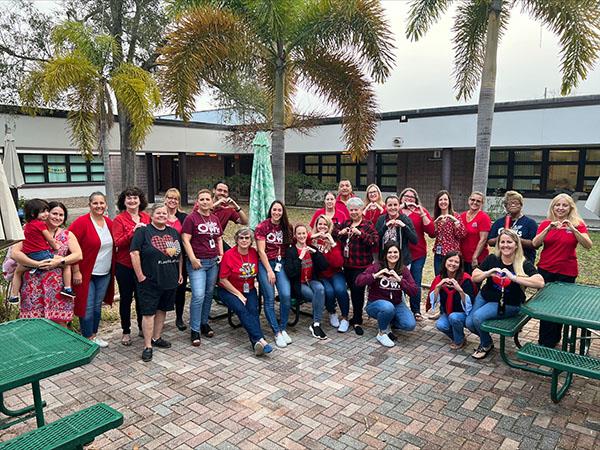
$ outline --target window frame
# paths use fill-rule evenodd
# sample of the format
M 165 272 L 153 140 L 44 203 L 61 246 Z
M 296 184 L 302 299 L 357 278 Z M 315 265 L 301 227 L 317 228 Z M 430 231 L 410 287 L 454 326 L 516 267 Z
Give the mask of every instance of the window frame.
M 82 157 L 76 154 L 50 153 L 19 153 L 18 157 L 25 180 L 25 185 L 34 186 L 49 185 L 54 186 L 67 185 L 93 185 L 104 184 L 105 171 L 102 161 L 96 159 L 91 161 L 78 159 Z M 26 165 L 39 166 L 41 163 L 44 171 L 38 175 L 43 175 L 44 181 L 35 182 L 27 181 Z M 64 165 L 66 172 L 66 181 L 50 181 L 49 167 L 53 165 Z M 42 156 L 42 162 L 30 163 L 25 161 L 26 156 Z M 65 162 L 61 163 L 49 162 L 49 157 L 58 156 L 65 158 Z M 85 166 L 85 172 L 73 172 L 70 167 L 73 166 Z M 85 174 L 86 180 L 84 181 L 79 180 L 75 181 L 72 180 L 73 176 L 80 176 Z M 103 180 L 96 181 L 92 180 L 92 176 L 97 176 L 102 173 Z M 92 166 L 101 166 L 103 171 L 92 171 Z

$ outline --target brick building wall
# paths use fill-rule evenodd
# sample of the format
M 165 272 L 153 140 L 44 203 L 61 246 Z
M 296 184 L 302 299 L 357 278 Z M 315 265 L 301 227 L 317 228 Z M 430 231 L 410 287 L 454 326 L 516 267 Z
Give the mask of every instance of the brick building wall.
M 111 175 L 110 179 L 114 187 L 115 193 L 120 193 L 124 188 L 121 182 L 121 159 L 120 155 L 110 155 L 110 163 Z M 148 190 L 148 185 L 146 165 L 145 154 L 138 154 L 136 157 L 136 184 L 142 191 L 147 192 Z

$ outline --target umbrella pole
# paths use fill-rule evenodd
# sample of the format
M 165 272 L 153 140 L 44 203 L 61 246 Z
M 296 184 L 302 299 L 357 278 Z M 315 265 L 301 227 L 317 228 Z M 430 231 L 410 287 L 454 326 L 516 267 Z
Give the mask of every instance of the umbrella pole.
M 19 206 L 18 189 L 16 188 L 11 187 L 10 190 L 15 206 L 18 212 Z

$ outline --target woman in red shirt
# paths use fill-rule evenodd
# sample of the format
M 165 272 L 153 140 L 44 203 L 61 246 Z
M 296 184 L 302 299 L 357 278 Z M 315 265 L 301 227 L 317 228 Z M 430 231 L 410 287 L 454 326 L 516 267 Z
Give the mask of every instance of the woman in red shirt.
M 546 282 L 561 282 L 574 283 L 578 274 L 578 265 L 576 249 L 579 244 L 586 249 L 592 248 L 592 242 L 588 234 L 585 222 L 579 216 L 576 205 L 572 198 L 566 194 L 558 194 L 550 203 L 547 219 L 541 222 L 537 234 L 531 242 L 536 249 L 543 246 L 538 265 L 538 270 Z M 548 347 L 555 347 L 560 340 L 562 325 L 545 321 L 540 321 L 539 336 L 539 344 Z
M 409 247 L 412 261 L 410 265 L 410 272 L 417 286 L 417 293 L 410 297 L 410 307 L 417 321 L 422 321 L 421 309 L 421 290 L 422 276 L 427 254 L 427 244 L 425 238 L 425 232 L 430 237 L 434 238 L 434 226 L 433 221 L 428 211 L 420 204 L 420 200 L 417 191 L 409 187 L 400 192 L 401 213 L 407 215 L 413 223 L 418 240 L 416 244 L 409 243 Z
M 363 322 L 362 315 L 364 304 L 364 298 L 365 286 L 356 284 L 356 277 L 366 269 L 373 261 L 373 253 L 376 252 L 379 240 L 379 236 L 373 224 L 362 216 L 362 212 L 364 204 L 360 198 L 355 197 L 348 199 L 347 206 L 351 217 L 341 225 L 337 234 L 344 258 L 344 272 L 347 284 L 350 289 L 353 311 L 353 316 L 349 322 L 354 328 L 356 335 L 363 335 L 364 331 L 361 326 Z
M 324 215 L 327 217 L 336 225 L 343 222 L 348 219 L 348 215 L 343 211 L 341 209 L 337 208 L 335 195 L 331 192 L 326 192 L 324 199 L 324 208 L 317 209 L 311 219 L 310 223 L 310 227 L 314 227 L 316 221 L 319 216 Z
M 332 236 L 334 224 L 325 214 L 318 217 L 310 239 L 310 244 L 319 250 L 328 262 L 327 268 L 318 274 L 318 278 L 325 288 L 325 308 L 329 313 L 331 326 L 338 329 L 338 332 L 344 333 L 348 331 L 349 327 L 348 317 L 350 300 L 346 281 L 344 277 L 343 270 L 344 259 L 342 253 L 341 246 L 336 243 Z M 341 317 L 337 316 L 335 307 L 336 299 L 340 309 Z
M 375 225 L 377 222 L 378 218 L 386 212 L 385 205 L 380 188 L 375 184 L 371 184 L 367 187 L 364 201 L 366 206 L 363 211 L 364 217 Z
M 449 192 L 445 190 L 440 190 L 436 196 L 435 201 L 434 214 L 435 241 L 433 250 L 434 252 L 434 274 L 438 276 L 442 268 L 442 260 L 446 253 L 460 251 L 461 241 L 465 236 L 465 229 L 460 217 L 454 210 L 452 206 L 452 200 Z
M 122 334 L 121 343 L 126 346 L 131 345 L 131 304 L 135 295 L 135 307 L 139 334 L 143 336 L 142 327 L 142 316 L 140 312 L 138 295 L 136 291 L 135 274 L 131 260 L 130 251 L 130 245 L 136 229 L 150 223 L 150 216 L 144 212 L 148 204 L 143 191 L 137 187 L 128 187 L 120 193 L 117 202 L 117 207 L 120 212 L 113 221 L 113 235 L 115 246 L 115 273 L 120 295 L 119 310 L 121 320 Z
M 219 272 L 219 299 L 236 314 L 247 333 L 256 356 L 260 356 L 273 350 L 265 339 L 260 325 L 256 279 L 259 259 L 257 251 L 251 247 L 253 238 L 251 228 L 243 227 L 236 231 L 234 238 L 236 245 L 224 253 Z
M 465 264 L 465 272 L 471 274 L 474 268 L 478 267 L 488 255 L 487 241 L 488 235 L 491 229 L 491 219 L 482 209 L 485 197 L 483 193 L 475 191 L 470 194 L 468 202 L 469 209 L 462 213 L 460 217 L 466 231 L 466 235 L 461 243 L 461 252 L 464 258 Z

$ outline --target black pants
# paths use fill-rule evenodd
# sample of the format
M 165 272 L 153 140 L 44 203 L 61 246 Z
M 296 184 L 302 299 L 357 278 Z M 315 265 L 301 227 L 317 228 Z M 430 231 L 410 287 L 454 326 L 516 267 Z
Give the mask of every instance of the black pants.
M 142 316 L 140 313 L 137 290 L 136 289 L 136 276 L 133 269 L 118 263 L 115 265 L 115 274 L 119 289 L 120 298 L 119 307 L 119 311 L 121 319 L 121 323 L 123 334 L 131 334 L 131 303 L 135 295 L 135 307 L 137 318 L 138 329 L 142 331 Z
M 352 325 L 362 325 L 363 321 L 362 316 L 364 304 L 365 287 L 359 287 L 355 285 L 355 279 L 360 273 L 364 272 L 365 268 L 344 268 L 344 273 L 348 287 L 350 288 L 350 293 L 353 310 L 352 318 L 348 321 Z
M 558 344 L 561 338 L 562 328 L 562 324 L 540 320 L 538 343 L 543 346 L 553 348 Z M 574 283 L 576 278 L 577 277 L 554 273 L 549 272 L 539 268 L 538 271 L 542 276 L 546 283 L 553 282 L 557 282 Z
M 186 292 L 187 282 L 187 275 L 186 264 L 184 260 L 183 269 L 183 280 L 182 284 L 177 287 L 176 292 L 175 303 L 176 319 L 183 322 L 183 313 L 185 305 Z

